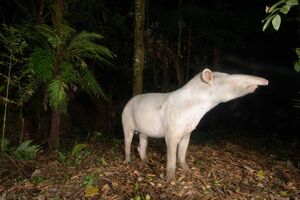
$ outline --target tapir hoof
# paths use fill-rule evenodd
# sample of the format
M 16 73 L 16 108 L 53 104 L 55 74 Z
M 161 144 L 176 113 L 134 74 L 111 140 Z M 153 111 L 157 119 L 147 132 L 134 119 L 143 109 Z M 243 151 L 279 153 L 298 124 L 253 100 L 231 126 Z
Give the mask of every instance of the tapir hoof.
M 147 157 L 140 159 L 145 163 L 149 163 L 149 161 Z
M 175 169 L 167 169 L 167 173 L 166 177 L 167 181 L 175 181 Z
M 186 163 L 182 163 L 181 166 L 181 167 L 186 174 L 191 174 L 192 172 L 189 167 Z
M 130 159 L 125 159 L 124 164 L 128 164 L 132 161 Z

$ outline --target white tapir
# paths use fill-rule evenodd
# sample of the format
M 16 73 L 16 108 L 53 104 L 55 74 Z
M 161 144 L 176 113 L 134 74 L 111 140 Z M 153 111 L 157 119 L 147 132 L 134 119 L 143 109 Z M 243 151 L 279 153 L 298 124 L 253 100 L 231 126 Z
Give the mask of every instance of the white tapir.
M 135 96 L 127 103 L 122 113 L 122 120 L 125 142 L 125 162 L 130 162 L 130 154 L 131 144 L 134 133 L 139 133 L 139 145 L 138 149 L 141 160 L 146 161 L 147 138 L 150 137 L 158 138 L 165 137 L 165 141 L 167 146 L 167 180 L 175 180 L 176 157 L 177 151 L 179 162 L 184 171 L 191 172 L 186 162 L 186 155 L 191 133 L 196 127 L 201 119 L 207 112 L 220 103 L 228 101 L 245 95 L 254 92 L 257 87 L 261 85 L 268 85 L 268 80 L 260 77 L 248 75 L 236 74 L 232 75 L 219 72 L 214 72 L 206 68 L 178 90 L 168 93 L 148 93 Z

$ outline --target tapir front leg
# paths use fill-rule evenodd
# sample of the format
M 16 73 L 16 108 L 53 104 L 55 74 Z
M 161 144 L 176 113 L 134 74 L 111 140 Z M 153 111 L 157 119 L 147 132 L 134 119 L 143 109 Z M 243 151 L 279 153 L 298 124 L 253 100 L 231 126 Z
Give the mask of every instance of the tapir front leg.
M 186 162 L 186 154 L 189 143 L 190 137 L 190 132 L 189 134 L 183 137 L 182 138 L 179 143 L 178 152 L 178 157 L 180 165 L 185 172 L 190 173 L 191 171 L 188 166 Z
M 138 150 L 141 160 L 147 162 L 148 160 L 146 155 L 146 151 L 148 142 L 148 137 L 144 134 L 140 133 L 139 138 L 139 145 Z
M 167 134 L 170 135 L 165 137 L 166 141 L 167 149 L 167 174 L 166 176 L 167 180 L 175 180 L 175 177 L 176 161 L 177 148 L 179 141 L 179 139 L 173 135 L 171 134 Z

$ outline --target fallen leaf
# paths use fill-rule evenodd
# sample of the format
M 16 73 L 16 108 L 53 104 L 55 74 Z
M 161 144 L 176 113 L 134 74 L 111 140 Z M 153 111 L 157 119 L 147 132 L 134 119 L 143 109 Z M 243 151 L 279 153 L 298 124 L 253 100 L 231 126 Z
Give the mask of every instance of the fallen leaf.
M 97 187 L 93 186 L 87 186 L 85 190 L 85 197 L 93 197 L 99 194 L 99 189 Z
M 263 170 L 259 170 L 257 173 L 258 179 L 261 180 L 265 179 L 265 172 Z
M 101 191 L 103 194 L 107 194 L 111 189 L 109 185 L 107 184 L 106 184 L 102 187 Z
M 280 196 L 285 197 L 289 194 L 285 191 L 280 191 Z
M 41 170 L 39 169 L 35 169 L 31 175 L 31 178 L 38 176 L 42 175 L 41 174 Z

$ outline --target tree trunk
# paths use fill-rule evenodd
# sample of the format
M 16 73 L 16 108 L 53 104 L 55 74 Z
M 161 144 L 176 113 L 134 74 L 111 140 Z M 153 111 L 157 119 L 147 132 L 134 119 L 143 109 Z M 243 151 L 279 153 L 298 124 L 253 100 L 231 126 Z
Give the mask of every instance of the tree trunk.
M 55 0 L 54 10 L 54 14 L 52 15 L 52 19 L 53 25 L 55 28 L 62 24 L 63 20 L 63 8 L 64 10 L 63 0 Z
M 163 79 L 162 88 L 162 92 L 169 92 L 170 90 L 170 73 L 168 64 L 167 61 L 163 69 Z
M 184 76 L 182 66 L 181 58 L 177 55 L 175 59 L 175 61 L 176 73 L 179 86 L 182 86 L 184 83 Z
M 154 90 L 157 91 L 159 90 L 159 86 L 158 81 L 159 71 L 155 65 L 156 64 L 152 64 L 152 68 L 153 78 Z
M 52 149 L 58 147 L 59 143 L 59 136 L 60 130 L 59 132 L 60 127 L 61 111 L 59 111 L 54 109 L 52 110 L 51 127 L 50 134 L 48 140 L 48 147 Z
M 145 57 L 144 36 L 144 31 L 145 11 L 145 0 L 135 0 L 135 31 L 134 52 L 134 65 L 133 74 L 134 78 L 133 83 L 133 95 L 141 94 L 143 89 L 143 69 Z
M 43 17 L 44 5 L 44 1 L 42 0 L 36 0 L 36 6 L 37 4 L 36 13 L 36 22 L 37 24 L 41 24 L 44 23 Z
M 61 114 L 61 110 L 57 110 L 56 108 L 52 108 L 51 128 L 48 140 L 48 145 L 49 149 L 55 148 L 58 147 L 59 143 L 59 136 L 60 132 L 59 127 L 60 129 Z M 58 28 L 62 23 L 63 19 L 63 0 L 55 0 L 54 11 L 52 18 L 52 20 L 54 28 Z M 60 73 L 60 65 L 62 61 L 62 53 L 60 48 L 56 48 L 58 49 L 55 49 L 55 63 L 53 67 L 55 77 L 56 75 L 57 77 Z
M 183 23 L 182 16 L 182 0 L 179 0 L 178 3 L 178 12 L 179 10 L 178 19 L 178 32 L 177 49 L 177 57 L 175 59 L 176 72 L 178 81 L 178 83 L 181 87 L 182 86 L 184 82 L 184 76 L 182 66 L 182 57 L 183 57 L 181 53 L 181 46 L 182 28 Z
M 188 28 L 188 32 L 187 47 L 187 56 L 186 71 L 186 81 L 190 80 L 189 79 L 189 75 L 190 61 L 191 52 L 192 42 L 192 31 L 191 27 L 192 23 L 190 21 Z

